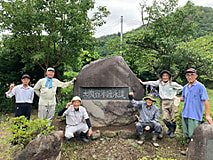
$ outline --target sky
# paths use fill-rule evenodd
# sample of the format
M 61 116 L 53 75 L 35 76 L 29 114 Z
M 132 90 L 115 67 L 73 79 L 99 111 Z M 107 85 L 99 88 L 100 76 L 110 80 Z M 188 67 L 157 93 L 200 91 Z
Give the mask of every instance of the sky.
M 123 16 L 123 33 L 130 31 L 137 28 L 142 25 L 140 10 L 140 5 L 139 5 L 142 0 L 95 0 L 96 6 L 106 6 L 107 10 L 108 10 L 112 13 L 106 18 L 105 17 L 106 24 L 100 27 L 96 28 L 96 31 L 94 36 L 97 38 L 102 36 L 111 34 L 121 32 L 121 16 Z M 190 0 L 198 6 L 211 7 L 213 8 L 213 0 Z M 186 4 L 187 0 L 179 0 L 179 5 L 182 6 Z

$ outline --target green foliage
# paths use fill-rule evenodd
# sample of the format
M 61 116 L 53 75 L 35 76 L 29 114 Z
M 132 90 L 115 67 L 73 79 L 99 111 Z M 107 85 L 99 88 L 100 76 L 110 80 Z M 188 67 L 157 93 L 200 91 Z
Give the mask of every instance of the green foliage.
M 79 63 L 78 64 L 80 68 L 81 68 L 86 65 L 90 63 L 92 61 L 94 61 L 100 58 L 99 54 L 96 53 L 98 52 L 91 53 L 87 51 L 82 51 L 84 52 L 80 55 L 79 59 Z
M 101 26 L 106 22 L 102 19 L 108 16 L 109 13 L 105 7 L 98 6 L 96 12 L 88 18 L 88 12 L 95 7 L 95 2 L 92 0 L 77 1 L 79 0 L 70 1 L 56 0 L 29 0 L 25 1 L 13 0 L 8 1 L 0 1 L 1 8 L 0 15 L 1 31 L 8 30 L 13 35 L 3 39 L 4 43 L 4 47 L 13 48 L 14 52 L 19 54 L 21 57 L 21 62 L 25 63 L 27 68 L 33 68 L 36 66 L 44 70 L 50 66 L 54 67 L 56 70 L 62 65 L 68 63 L 75 64 L 77 63 L 76 58 L 78 58 L 82 52 L 82 49 L 93 53 L 93 48 L 96 40 L 92 35 L 94 34 L 95 26 Z
M 199 16 L 196 20 L 196 23 L 197 27 L 193 29 L 195 30 L 193 34 L 192 35 L 194 39 L 207 35 L 212 32 L 213 32 L 213 8 L 209 7 L 204 7 L 200 6 L 198 12 Z
M 130 52 L 126 55 L 125 59 L 130 57 L 135 59 L 139 59 L 139 57 L 142 57 L 140 63 L 140 67 L 146 66 L 145 71 L 151 71 L 158 75 L 162 70 L 166 69 L 171 71 L 175 75 L 174 78 L 175 80 L 182 70 L 178 70 L 174 65 L 176 59 L 173 58 L 174 55 L 176 55 L 176 48 L 179 43 L 186 40 L 186 37 L 192 33 L 194 25 L 194 20 L 196 17 L 196 11 L 197 7 L 194 6 L 194 4 L 188 1 L 184 7 L 177 7 L 177 0 L 172 0 L 170 1 L 154 1 L 151 7 L 145 4 L 141 4 L 141 10 L 149 15 L 143 19 L 147 21 L 147 23 L 144 22 L 143 29 L 139 32 L 137 34 L 133 34 L 129 35 L 126 42 L 132 46 L 130 47 L 136 47 L 136 49 L 140 48 L 140 53 L 135 52 Z
M 199 81 L 203 82 L 212 78 L 212 55 L 211 57 L 212 49 L 211 39 L 213 16 L 213 9 L 208 7 L 197 7 L 189 1 L 182 7 L 177 7 L 177 0 L 167 1 L 154 1 L 152 5 L 148 6 L 145 3 L 140 5 L 142 13 L 148 13 L 142 15 L 148 15 L 147 17 L 143 16 L 143 26 L 135 30 L 128 32 L 123 35 L 124 40 L 122 45 L 123 53 L 122 55 L 127 63 L 136 75 L 144 81 L 149 80 L 154 80 L 158 79 L 159 73 L 164 69 L 170 70 L 173 76 L 173 80 L 174 80 L 181 84 L 186 84 L 185 75 L 185 70 L 191 67 L 195 67 L 199 73 Z M 95 48 L 101 56 L 103 52 L 105 57 L 116 55 L 119 55 L 119 51 L 121 47 L 120 38 L 114 34 L 99 38 L 100 44 Z M 205 36 L 203 42 L 198 40 L 193 39 L 201 36 Z M 204 50 L 207 48 L 210 49 L 208 53 Z M 195 41 L 192 43 L 186 43 L 186 42 Z M 208 71 L 202 68 L 209 68 Z
M 19 145 L 22 144 L 25 146 L 31 141 L 36 138 L 39 133 L 42 136 L 47 134 L 53 131 L 54 127 L 55 126 L 49 126 L 48 124 L 49 120 L 41 119 L 43 120 L 37 120 L 39 119 L 28 121 L 25 116 L 21 116 L 19 117 L 11 118 L 9 122 L 10 122 L 10 128 L 6 128 L 13 134 L 10 138 L 9 140 L 13 142 L 17 142 Z

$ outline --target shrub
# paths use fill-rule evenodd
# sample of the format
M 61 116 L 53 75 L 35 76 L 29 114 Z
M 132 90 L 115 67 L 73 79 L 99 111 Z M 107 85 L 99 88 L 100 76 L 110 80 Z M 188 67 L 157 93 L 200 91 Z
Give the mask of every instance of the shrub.
M 11 127 L 7 128 L 13 134 L 9 139 L 10 141 L 15 142 L 19 144 L 23 144 L 24 146 L 25 147 L 28 143 L 34 139 L 40 134 L 40 136 L 46 135 L 54 130 L 54 126 L 49 126 L 48 124 L 49 120 L 42 119 L 40 120 L 37 119 L 35 120 L 28 121 L 26 117 L 22 116 L 19 117 L 11 118 L 9 122 Z

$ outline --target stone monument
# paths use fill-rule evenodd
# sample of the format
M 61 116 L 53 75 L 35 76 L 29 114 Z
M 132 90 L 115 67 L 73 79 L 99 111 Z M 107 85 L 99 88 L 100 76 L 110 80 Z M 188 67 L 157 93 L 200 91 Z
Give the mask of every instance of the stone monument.
M 203 125 L 199 125 L 194 131 L 192 136 L 192 140 L 189 144 L 188 148 L 187 157 L 188 160 L 213 160 L 213 151 L 212 153 L 213 145 L 213 125 L 207 124 L 201 124 Z
M 82 104 L 87 110 L 89 114 L 91 121 L 92 125 L 96 127 L 112 125 L 124 125 L 129 124 L 135 120 L 133 115 L 137 114 L 137 108 L 131 107 L 128 95 L 130 91 L 134 92 L 134 98 L 141 101 L 144 95 L 144 90 L 143 85 L 140 84 L 137 78 L 126 63 L 124 59 L 120 56 L 115 56 L 110 58 L 97 60 L 83 67 L 83 68 L 76 78 L 74 86 L 73 96 L 80 96 L 82 99 Z

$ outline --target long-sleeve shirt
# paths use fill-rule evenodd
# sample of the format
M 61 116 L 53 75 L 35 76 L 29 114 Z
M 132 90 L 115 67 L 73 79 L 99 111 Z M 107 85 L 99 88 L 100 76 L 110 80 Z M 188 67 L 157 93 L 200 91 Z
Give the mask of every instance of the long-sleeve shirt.
M 73 82 L 72 81 L 66 82 L 62 82 L 55 78 L 52 79 L 52 88 L 50 88 L 46 86 L 45 86 L 47 79 L 45 78 L 43 78 L 39 80 L 34 87 L 35 94 L 36 93 L 39 97 L 39 105 L 56 105 L 56 99 L 55 94 L 56 96 L 57 87 L 59 87 L 64 88 L 69 86 L 73 84 Z
M 140 111 L 140 113 L 139 122 L 144 123 L 157 123 L 159 119 L 159 111 L 158 107 L 152 104 L 149 110 L 146 103 L 147 102 L 141 101 L 137 101 L 133 99 L 132 98 L 131 103 L 134 107 L 137 107 Z
M 8 92 L 5 93 L 7 98 L 11 98 L 11 97 L 15 96 L 15 99 L 16 103 L 33 103 L 34 93 L 34 92 L 33 88 L 29 86 L 26 88 L 23 87 L 23 84 L 19 85 L 18 85 L 13 88 L 10 94 L 8 94 Z
M 183 88 L 184 87 L 179 84 L 175 82 L 171 82 L 169 81 L 166 83 L 162 82 L 164 81 L 156 80 L 158 81 L 151 81 L 143 82 L 144 85 L 159 86 L 159 95 L 161 99 L 168 99 L 170 100 L 174 97 L 179 93 L 182 91 Z
M 60 116 L 63 115 L 61 116 L 66 116 L 66 124 L 74 126 L 74 125 L 78 125 L 78 124 L 82 123 L 82 121 L 83 119 L 88 120 L 89 120 L 89 117 L 85 108 L 81 106 L 78 107 L 80 108 L 76 111 L 73 106 L 72 104 L 68 109 L 65 108 L 58 112 L 59 117 Z M 88 121 L 87 124 L 89 128 L 91 127 L 90 120 L 88 125 Z

